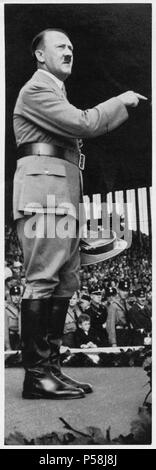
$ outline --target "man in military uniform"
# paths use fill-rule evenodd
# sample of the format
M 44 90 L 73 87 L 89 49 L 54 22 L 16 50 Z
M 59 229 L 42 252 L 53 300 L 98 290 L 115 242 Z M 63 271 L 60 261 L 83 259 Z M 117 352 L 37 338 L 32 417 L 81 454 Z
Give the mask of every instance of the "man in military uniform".
M 98 346 L 104 347 L 108 346 L 108 341 L 106 329 L 106 324 L 107 312 L 106 308 L 102 304 L 102 292 L 100 291 L 93 291 L 91 294 L 90 316 L 91 322 L 91 326 L 95 333 L 95 337 L 97 338 Z
M 146 304 L 146 293 L 144 289 L 140 288 L 135 291 L 136 300 L 133 304 L 128 313 L 128 315 L 129 321 L 132 326 L 132 337 L 133 339 L 132 344 L 136 346 L 137 345 L 143 345 L 144 343 L 144 338 L 149 336 L 150 337 L 152 327 L 151 316 L 151 312 L 149 308 Z
M 127 301 L 127 306 L 129 310 L 131 307 L 132 307 L 136 300 L 135 292 L 133 288 L 131 287 L 130 286 L 129 293 Z
M 10 292 L 10 300 L 5 301 L 5 350 L 9 350 L 11 349 L 15 350 L 19 349 L 20 345 L 20 312 L 21 294 L 20 287 L 17 285 L 11 287 Z
M 129 335 L 129 325 L 127 315 L 127 309 L 126 300 L 128 296 L 128 293 L 130 285 L 129 280 L 124 279 L 119 282 L 118 289 L 118 293 L 115 297 L 111 298 L 111 300 L 107 308 L 107 315 L 106 328 L 108 335 L 109 344 L 113 347 L 120 346 L 124 346 L 128 345 L 130 336 Z
M 105 289 L 104 297 L 103 297 L 105 304 L 106 308 L 107 308 L 109 304 L 113 301 L 114 298 L 117 294 L 117 289 L 113 286 L 112 285 L 108 285 Z
M 62 374 L 59 364 L 59 347 L 63 332 L 65 319 L 68 308 L 69 301 L 75 291 L 79 289 L 79 270 L 80 266 L 79 245 L 79 204 L 82 200 L 81 171 L 84 167 L 84 158 L 81 153 L 79 144 L 80 139 L 100 136 L 111 131 L 128 119 L 128 107 L 136 107 L 142 97 L 133 91 L 129 91 L 99 104 L 91 109 L 81 110 L 72 105 L 67 98 L 64 83 L 71 73 L 73 62 L 73 46 L 68 36 L 64 31 L 53 29 L 48 29 L 38 34 L 34 39 L 32 45 L 32 52 L 37 64 L 37 70 L 31 78 L 20 91 L 14 110 L 14 129 L 18 153 L 18 159 L 14 182 L 14 217 L 17 222 L 18 235 L 23 249 L 26 278 L 26 284 L 22 302 L 22 326 L 23 364 L 26 371 L 23 392 L 23 398 L 78 398 L 84 397 L 84 393 L 92 391 L 91 385 L 77 382 Z M 68 222 L 70 226 L 70 236 L 65 234 L 65 227 Z

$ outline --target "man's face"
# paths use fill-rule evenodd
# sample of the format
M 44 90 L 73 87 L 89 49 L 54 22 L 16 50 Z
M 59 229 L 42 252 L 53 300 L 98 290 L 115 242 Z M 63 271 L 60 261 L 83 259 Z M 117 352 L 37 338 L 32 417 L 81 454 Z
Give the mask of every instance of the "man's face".
M 144 306 L 146 301 L 146 296 L 142 297 L 143 296 L 137 298 L 138 303 L 142 306 Z
M 102 293 L 101 295 L 97 294 L 92 294 L 91 298 L 93 302 L 97 304 L 101 304 Z
M 11 296 L 12 302 L 13 304 L 18 305 L 20 302 L 20 295 L 13 295 Z
M 64 33 L 56 31 L 49 31 L 45 33 L 44 41 L 43 56 L 42 56 L 44 60 L 43 65 L 44 63 L 44 69 L 55 75 L 58 78 L 63 81 L 71 74 L 73 62 L 73 48 L 72 44 L 69 39 Z
M 128 290 L 123 290 L 119 289 L 119 294 L 122 300 L 123 298 L 123 300 L 127 299 L 128 295 Z
M 85 299 L 81 299 L 80 304 L 83 311 L 84 311 L 89 308 L 90 304 L 90 302 L 89 301 Z

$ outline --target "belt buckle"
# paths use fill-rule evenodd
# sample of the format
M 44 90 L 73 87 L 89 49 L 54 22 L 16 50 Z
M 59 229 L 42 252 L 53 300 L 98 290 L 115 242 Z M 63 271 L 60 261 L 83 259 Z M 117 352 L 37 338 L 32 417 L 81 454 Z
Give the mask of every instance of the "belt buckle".
M 80 170 L 84 170 L 85 166 L 85 158 L 86 158 L 84 154 L 82 153 L 80 153 L 79 158 L 79 168 Z

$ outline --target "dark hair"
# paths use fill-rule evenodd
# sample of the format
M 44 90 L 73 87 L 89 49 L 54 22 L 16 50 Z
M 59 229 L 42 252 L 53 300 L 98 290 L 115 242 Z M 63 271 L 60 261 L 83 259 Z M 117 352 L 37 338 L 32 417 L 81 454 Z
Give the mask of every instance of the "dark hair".
M 62 29 L 60 28 L 47 28 L 36 35 L 33 39 L 31 45 L 31 52 L 33 57 L 36 58 L 35 53 L 36 49 L 37 49 L 39 44 L 41 43 L 41 46 L 44 42 L 44 39 L 46 32 L 51 31 L 61 32 L 67 36 L 69 38 L 68 34 Z
M 81 314 L 78 319 L 78 325 L 80 325 L 85 321 L 89 321 L 90 323 L 90 316 L 86 314 Z

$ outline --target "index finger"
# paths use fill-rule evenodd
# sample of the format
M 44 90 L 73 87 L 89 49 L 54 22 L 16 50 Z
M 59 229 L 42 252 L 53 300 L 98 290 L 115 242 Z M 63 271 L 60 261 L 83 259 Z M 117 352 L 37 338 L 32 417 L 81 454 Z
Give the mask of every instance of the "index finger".
M 141 99 L 144 100 L 148 100 L 148 98 L 138 93 L 136 93 L 136 96 Z

